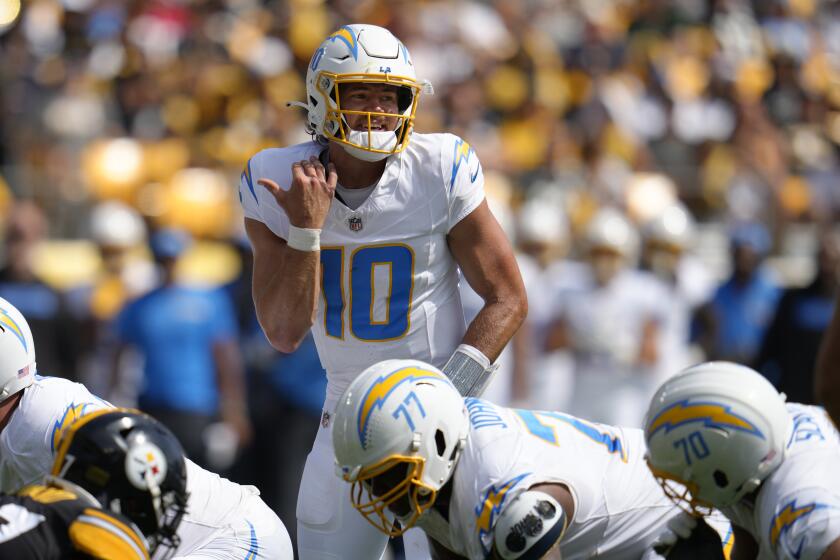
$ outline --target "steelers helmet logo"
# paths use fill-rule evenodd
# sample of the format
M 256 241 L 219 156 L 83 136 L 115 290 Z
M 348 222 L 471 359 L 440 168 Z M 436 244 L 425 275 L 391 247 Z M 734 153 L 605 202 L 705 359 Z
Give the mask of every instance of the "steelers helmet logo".
M 165 455 L 159 447 L 149 442 L 143 442 L 131 446 L 126 454 L 125 465 L 127 477 L 133 486 L 141 490 L 147 490 L 152 486 L 160 487 L 166 477 L 167 465 Z

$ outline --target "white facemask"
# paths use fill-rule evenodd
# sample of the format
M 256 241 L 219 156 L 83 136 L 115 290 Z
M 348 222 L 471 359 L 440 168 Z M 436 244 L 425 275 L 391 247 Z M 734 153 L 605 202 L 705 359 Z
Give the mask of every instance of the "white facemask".
M 361 160 L 371 162 L 380 161 L 390 156 L 392 151 L 396 148 L 397 142 L 397 134 L 393 131 L 371 131 L 369 137 L 367 131 L 350 130 L 347 136 L 347 141 L 367 148 L 386 151 L 388 153 L 381 153 L 368 151 L 364 149 L 346 144 L 341 144 L 350 155 Z

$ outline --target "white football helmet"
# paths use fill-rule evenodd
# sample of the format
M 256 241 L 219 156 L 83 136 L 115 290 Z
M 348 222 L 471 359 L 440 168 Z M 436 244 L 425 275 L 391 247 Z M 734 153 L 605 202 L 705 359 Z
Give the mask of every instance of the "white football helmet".
M 645 224 L 643 230 L 643 236 L 646 242 L 655 244 L 663 248 L 680 253 L 690 246 L 695 232 L 694 220 L 687 208 L 681 203 L 676 203 L 664 209 L 664 210 Z
M 141 216 L 135 209 L 117 201 L 106 201 L 98 204 L 92 211 L 90 220 L 91 236 L 98 245 L 125 249 L 129 249 L 145 241 L 146 237 L 146 227 Z
M 417 80 L 412 60 L 405 46 L 388 30 L 377 26 L 362 24 L 345 25 L 333 33 L 315 51 L 308 68 L 306 81 L 307 103 L 292 102 L 308 110 L 308 130 L 312 133 L 340 144 L 354 157 L 367 161 L 378 161 L 403 150 L 407 146 L 421 90 L 432 94 L 431 84 Z M 392 85 L 398 87 L 398 114 L 346 110 L 342 107 L 339 91 L 339 84 L 360 82 Z M 397 117 L 397 128 L 393 131 L 375 131 L 370 129 L 370 117 L 376 116 Z M 368 115 L 368 130 L 351 130 L 344 117 L 349 114 Z
M 599 249 L 612 251 L 628 259 L 635 257 L 638 248 L 638 235 L 635 228 L 621 212 L 613 208 L 604 208 L 596 213 L 587 226 L 585 234 L 585 244 L 588 252 Z
M 439 490 L 450 478 L 468 437 L 469 419 L 463 399 L 444 373 L 429 364 L 415 360 L 386 360 L 370 367 L 354 380 L 342 396 L 336 410 L 333 428 L 333 439 L 338 475 L 352 484 L 351 499 L 355 508 L 374 526 L 392 536 L 401 534 L 413 525 L 421 514 L 433 505 Z M 400 476 L 389 482 L 380 495 L 373 495 L 374 478 L 386 473 Z M 396 522 L 388 506 L 406 498 L 410 511 Z
M 668 495 L 679 505 L 696 514 L 707 513 L 710 506 L 721 508 L 732 505 L 757 488 L 782 462 L 792 424 L 782 395 L 761 375 L 748 367 L 728 362 L 707 362 L 684 370 L 667 381 L 655 393 L 645 419 L 645 435 L 648 448 L 647 457 L 648 465 Z
M 0 298 L 0 403 L 32 384 L 36 370 L 34 342 L 29 326 L 22 314 L 12 305 L 4 299 Z

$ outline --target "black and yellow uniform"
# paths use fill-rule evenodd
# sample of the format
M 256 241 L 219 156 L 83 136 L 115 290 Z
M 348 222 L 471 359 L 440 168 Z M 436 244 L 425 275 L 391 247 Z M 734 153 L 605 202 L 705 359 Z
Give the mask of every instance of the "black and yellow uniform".
M 144 538 L 133 524 L 121 515 L 93 506 L 92 501 L 65 488 L 37 485 L 28 487 L 15 496 L 0 496 L 0 559 L 19 560 L 99 559 L 106 560 L 148 560 L 149 556 Z

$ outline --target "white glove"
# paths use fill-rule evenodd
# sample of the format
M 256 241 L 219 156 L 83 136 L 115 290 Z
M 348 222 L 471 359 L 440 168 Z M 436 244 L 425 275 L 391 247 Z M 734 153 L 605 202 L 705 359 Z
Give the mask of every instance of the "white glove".
M 685 512 L 681 511 L 678 514 L 670 518 L 661 532 L 657 537 L 652 546 L 660 552 L 655 556 L 645 556 L 645 558 L 658 558 L 662 551 L 667 551 L 671 547 L 675 545 L 678 539 L 688 539 L 691 535 L 692 531 L 697 527 L 697 517 Z

